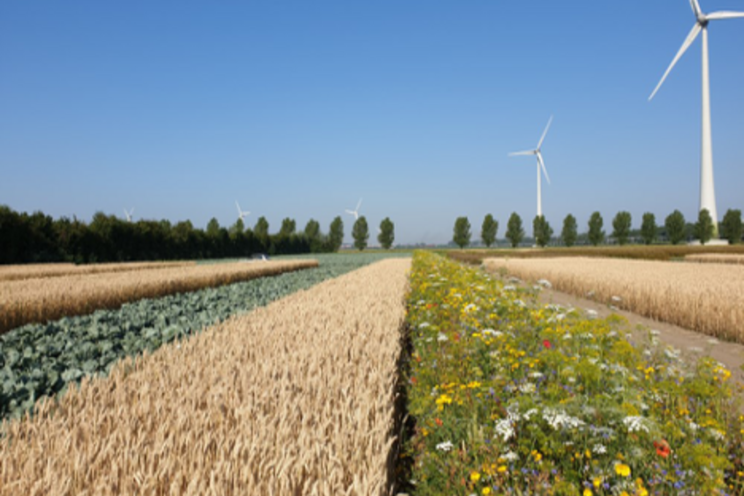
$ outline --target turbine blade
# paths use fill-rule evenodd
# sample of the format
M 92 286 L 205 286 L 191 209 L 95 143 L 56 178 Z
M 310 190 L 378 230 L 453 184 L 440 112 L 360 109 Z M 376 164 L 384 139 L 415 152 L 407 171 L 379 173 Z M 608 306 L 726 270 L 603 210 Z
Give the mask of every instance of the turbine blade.
M 553 118 L 552 114 L 542 136 L 538 144 L 537 149 L 538 150 L 540 150 L 542 144 L 545 138 L 553 119 Z
M 531 151 L 526 151 L 509 153 L 508 156 L 519 156 L 534 155 L 535 153 L 535 151 L 533 150 Z
M 345 210 L 345 212 L 353 215 L 356 213 L 354 211 L 350 210 L 346 209 L 348 210 Z
M 648 100 L 650 101 L 658 91 L 676 63 L 694 41 L 700 32 L 702 28 L 700 24 L 696 22 L 696 23 L 688 35 L 681 47 L 654 90 Z
M 541 153 L 538 152 L 537 157 L 539 164 L 541 167 L 548 184 L 550 184 L 550 179 L 545 166 Z
M 355 210 L 356 211 L 358 211 L 362 203 L 362 198 L 360 198 L 360 199 Z
M 711 20 L 717 20 L 739 18 L 744 18 L 744 12 L 722 11 L 706 14 L 706 19 Z
M 701 9 L 699 5 L 698 0 L 690 0 L 690 4 L 693 12 L 697 19 L 701 11 Z
M 237 201 L 235 203 L 238 211 L 239 213 L 240 214 L 241 214 L 241 210 L 239 205 Z

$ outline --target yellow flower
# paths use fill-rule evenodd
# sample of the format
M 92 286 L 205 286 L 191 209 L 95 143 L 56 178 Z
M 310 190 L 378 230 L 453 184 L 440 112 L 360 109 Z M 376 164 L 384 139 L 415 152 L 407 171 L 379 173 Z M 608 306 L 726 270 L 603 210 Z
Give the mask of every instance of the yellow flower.
M 648 492 L 644 487 L 639 487 L 637 492 L 637 496 L 648 496 L 649 493 Z
M 615 470 L 617 474 L 621 476 L 626 477 L 630 476 L 631 472 L 631 470 L 629 466 L 623 463 L 619 463 L 615 465 Z
M 592 482 L 594 487 L 597 488 L 599 488 L 602 482 L 602 478 L 600 477 L 595 477 Z
M 507 468 L 505 465 L 502 465 L 498 467 L 497 470 L 499 473 L 503 473 L 506 472 Z
M 593 492 L 589 488 L 585 488 L 582 496 L 593 496 Z
M 471 481 L 473 482 L 477 482 L 481 477 L 480 473 L 476 472 L 472 472 L 470 476 Z
M 482 494 L 485 495 L 487 495 L 491 493 L 491 489 L 490 487 L 486 487 L 482 490 Z

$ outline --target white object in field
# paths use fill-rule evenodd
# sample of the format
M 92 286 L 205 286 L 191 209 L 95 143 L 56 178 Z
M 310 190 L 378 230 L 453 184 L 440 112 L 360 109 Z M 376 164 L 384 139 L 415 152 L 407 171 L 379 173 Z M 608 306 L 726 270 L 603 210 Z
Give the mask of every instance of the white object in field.
M 359 210 L 362 203 L 362 198 L 360 198 L 355 210 L 345 210 L 345 212 L 350 214 L 354 216 L 357 221 L 359 217 Z
M 716 238 L 718 231 L 717 221 L 718 221 L 714 187 L 710 106 L 709 66 L 708 47 L 708 21 L 737 18 L 744 18 L 744 12 L 721 11 L 708 14 L 703 13 L 697 0 L 690 0 L 691 7 L 696 18 L 696 22 L 674 58 L 649 98 L 649 102 L 654 97 L 677 62 L 702 31 L 702 123 L 701 146 L 701 173 L 700 196 L 700 210 L 707 209 L 713 220 Z
M 240 221 L 241 220 L 242 220 L 250 214 L 250 212 L 248 211 L 242 211 L 236 199 L 236 205 Z
M 541 152 L 541 146 L 546 136 L 553 119 L 552 114 L 548 123 L 536 148 L 537 149 L 525 151 L 510 153 L 509 156 L 531 155 L 535 155 L 537 159 L 537 216 L 542 216 L 541 191 L 541 169 L 550 185 L 550 181 Z
M 124 211 L 127 222 L 132 222 L 132 217 L 134 210 L 134 208 L 133 208 L 129 211 L 128 212 L 125 208 Z

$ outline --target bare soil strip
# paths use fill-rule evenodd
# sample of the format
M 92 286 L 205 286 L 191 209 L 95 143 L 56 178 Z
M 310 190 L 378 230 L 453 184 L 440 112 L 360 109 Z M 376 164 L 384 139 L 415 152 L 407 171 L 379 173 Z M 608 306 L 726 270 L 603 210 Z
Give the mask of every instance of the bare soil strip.
M 0 441 L 0 495 L 154 494 L 163 495 L 390 495 L 389 457 L 395 438 L 394 404 L 398 361 L 401 354 L 401 327 L 405 319 L 404 297 L 410 260 L 393 259 L 383 261 L 285 298 L 254 312 L 227 321 L 184 342 L 163 347 L 151 355 L 119 363 L 107 379 L 86 380 L 57 403 L 48 400 L 38 406 L 35 419 L 3 424 L 4 437 Z
M 37 278 L 45 278 L 78 275 L 153 269 L 196 265 L 194 261 L 176 261 L 172 262 L 136 262 L 77 265 L 70 263 L 37 264 L 0 266 L 0 281 L 7 281 Z
M 95 274 L 72 275 L 47 279 L 42 278 L 2 282 L 0 286 L 0 333 L 28 323 L 41 323 L 66 316 L 83 315 L 99 309 L 117 308 L 125 303 L 145 298 L 153 298 L 248 280 L 318 266 L 318 262 L 314 260 L 287 260 L 289 261 L 244 262 L 210 265 L 192 265 L 157 269 Z

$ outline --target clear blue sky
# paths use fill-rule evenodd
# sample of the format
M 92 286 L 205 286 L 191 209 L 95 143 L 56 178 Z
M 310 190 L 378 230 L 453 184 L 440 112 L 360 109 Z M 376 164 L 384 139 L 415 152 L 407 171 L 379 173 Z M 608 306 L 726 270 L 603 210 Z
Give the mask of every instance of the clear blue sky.
M 275 232 L 284 217 L 294 217 L 300 230 L 311 217 L 319 220 L 324 232 L 335 215 L 343 215 L 348 241 L 353 218 L 343 212 L 364 198 L 362 210 L 374 232 L 385 215 L 395 222 L 398 243 L 450 241 L 456 216 L 469 216 L 476 239 L 484 215 L 491 212 L 500 222 L 498 237 L 503 237 L 508 216 L 516 210 L 530 229 L 536 208 L 535 162 L 529 157 L 508 158 L 506 153 L 535 147 L 551 113 L 556 116 L 542 149 L 553 185 L 543 187 L 543 210 L 557 233 L 566 214 L 573 213 L 584 231 L 591 211 L 601 211 L 607 227 L 618 210 L 629 210 L 637 227 L 644 211 L 654 212 L 659 222 L 675 208 L 694 219 L 699 202 L 700 96 L 700 40 L 686 53 L 651 104 L 646 100 L 695 22 L 688 1 L 419 0 L 99 1 L 3 0 L 0 4 L 0 202 L 17 210 L 90 219 L 97 210 L 123 217 L 123 208 L 135 207 L 135 218 L 189 220 L 201 228 L 214 216 L 225 226 L 236 221 L 235 199 L 250 213 L 249 226 L 264 214 Z M 729 208 L 744 208 L 744 20 L 726 20 L 710 25 L 713 138 L 717 203 L 720 217 Z M 744 9 L 742 0 L 701 0 L 703 10 Z

